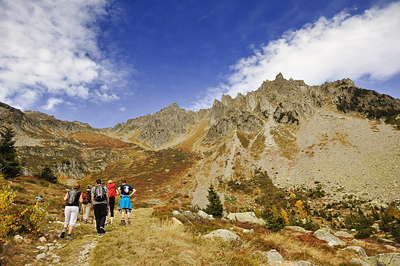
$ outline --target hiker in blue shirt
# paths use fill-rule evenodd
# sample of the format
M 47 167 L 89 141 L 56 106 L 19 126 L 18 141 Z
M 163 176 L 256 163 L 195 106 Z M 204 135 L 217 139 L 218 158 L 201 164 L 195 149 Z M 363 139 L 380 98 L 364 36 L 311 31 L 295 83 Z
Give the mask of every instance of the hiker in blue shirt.
M 79 183 L 75 183 L 72 188 L 72 190 L 67 191 L 66 195 L 65 193 L 64 201 L 66 201 L 65 212 L 65 221 L 64 226 L 62 232 L 60 236 L 62 238 L 64 238 L 68 228 L 68 231 L 67 240 L 71 240 L 71 235 L 79 213 L 79 203 L 83 202 L 82 194 L 80 190 L 79 192 L 80 185 Z
M 130 198 L 136 191 L 136 189 L 135 189 L 129 185 L 126 184 L 126 180 L 123 180 L 121 186 L 120 185 L 118 189 L 118 193 L 119 195 L 120 193 L 121 197 L 119 204 L 119 211 L 123 210 L 122 211 L 121 216 L 122 214 L 121 224 L 119 225 L 125 225 L 125 221 L 124 217 L 125 213 L 126 212 L 128 219 L 128 225 L 130 225 L 131 224 L 130 219 L 130 212 L 132 211 L 132 207 L 131 203 Z

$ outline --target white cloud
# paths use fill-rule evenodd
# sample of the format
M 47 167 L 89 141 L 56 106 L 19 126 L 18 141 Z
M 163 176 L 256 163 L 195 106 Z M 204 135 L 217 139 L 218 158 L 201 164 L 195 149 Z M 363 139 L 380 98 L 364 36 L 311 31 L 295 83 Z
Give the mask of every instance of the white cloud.
M 126 107 L 122 107 L 118 109 L 122 112 L 124 112 L 128 109 Z
M 124 77 L 120 73 L 127 73 L 118 69 L 117 64 L 105 56 L 98 46 L 96 22 L 99 18 L 106 15 L 107 0 L 70 0 L 66 1 L 48 0 L 27 1 L 23 0 L 2 0 L 0 6 L 0 101 L 5 102 L 21 109 L 29 108 L 46 95 L 61 97 L 70 97 L 83 100 L 105 98 L 109 100 L 118 99 L 114 93 L 100 95 L 94 90 L 96 86 L 111 84 L 113 88 L 118 87 L 118 83 L 124 83 Z M 52 108 L 55 105 L 46 105 Z
M 64 102 L 62 99 L 56 98 L 50 98 L 47 100 L 47 104 L 44 106 L 42 106 L 43 109 L 47 111 L 53 111 L 55 108 L 55 106 Z
M 254 50 L 254 55 L 241 59 L 232 67 L 233 73 L 227 77 L 227 84 L 222 84 L 217 88 L 209 89 L 205 98 L 194 105 L 193 109 L 209 108 L 214 98 L 220 98 L 222 93 L 236 97 L 238 92 L 245 93 L 258 88 L 265 79 L 273 80 L 277 74 L 281 72 L 285 78 L 301 79 L 311 85 L 321 84 L 325 82 L 344 78 L 359 79 L 366 79 L 371 82 L 387 80 L 400 72 L 400 2 L 395 2 L 381 8 L 374 7 L 359 15 L 352 15 L 347 12 L 342 12 L 330 19 L 322 17 L 312 24 L 308 24 L 298 30 L 286 32 L 280 39 L 269 42 L 258 50 Z

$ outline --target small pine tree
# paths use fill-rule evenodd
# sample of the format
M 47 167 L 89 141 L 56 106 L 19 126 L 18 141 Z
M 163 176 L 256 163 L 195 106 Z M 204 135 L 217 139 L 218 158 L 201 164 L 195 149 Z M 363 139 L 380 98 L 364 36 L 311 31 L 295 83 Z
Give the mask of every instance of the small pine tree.
M 56 183 L 57 182 L 57 178 L 53 173 L 49 165 L 47 165 L 41 170 L 43 171 L 39 174 L 39 178 L 50 182 L 52 183 Z
M 5 178 L 9 178 L 16 177 L 20 172 L 22 168 L 20 161 L 18 159 L 18 155 L 15 147 L 14 146 L 15 142 L 13 139 L 15 135 L 14 130 L 10 127 L 3 126 L 0 132 L 0 170 L 3 174 Z
M 220 199 L 218 194 L 217 193 L 214 189 L 212 184 L 211 184 L 209 189 L 207 198 L 209 202 L 209 203 L 204 211 L 208 214 L 212 215 L 215 217 L 222 217 L 223 207 L 223 206 Z

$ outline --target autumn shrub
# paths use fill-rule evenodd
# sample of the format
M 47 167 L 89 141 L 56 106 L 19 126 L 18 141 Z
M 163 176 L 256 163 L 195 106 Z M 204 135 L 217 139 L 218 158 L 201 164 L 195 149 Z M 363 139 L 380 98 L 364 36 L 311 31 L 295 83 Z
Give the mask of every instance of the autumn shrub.
M 0 174 L 0 186 L 1 184 L 0 191 L 0 240 L 4 243 L 8 235 L 14 232 L 19 230 L 20 226 L 18 222 L 18 213 L 13 212 L 13 204 L 16 193 L 14 190 L 12 190 L 10 185 L 4 181 L 4 178 L 2 174 Z
M 24 211 L 21 212 L 20 223 L 20 231 L 26 232 L 27 233 L 38 234 L 43 228 L 46 222 L 47 210 L 48 205 L 45 203 L 38 204 L 40 203 L 38 202 L 34 205 L 33 205 L 26 207 Z
M 266 222 L 266 226 L 264 226 L 273 232 L 278 232 L 282 230 L 286 225 L 287 221 L 285 218 L 288 218 L 282 216 L 283 212 L 279 212 L 275 206 L 271 207 L 273 208 L 269 208 L 265 209 L 261 216 Z

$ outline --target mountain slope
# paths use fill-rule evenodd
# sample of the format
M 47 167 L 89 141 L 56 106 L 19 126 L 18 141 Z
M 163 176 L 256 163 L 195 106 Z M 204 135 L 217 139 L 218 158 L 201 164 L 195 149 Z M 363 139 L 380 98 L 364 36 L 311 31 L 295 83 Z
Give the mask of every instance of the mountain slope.
M 211 182 L 220 191 L 222 201 L 225 197 L 236 197 L 241 199 L 238 204 L 245 208 L 255 207 L 255 195 L 232 191 L 228 184 L 249 182 L 256 168 L 266 170 L 274 184 L 290 189 L 301 186 L 312 187 L 320 183 L 329 194 L 329 198 L 336 200 L 353 193 L 358 196 L 385 202 L 397 199 L 400 170 L 398 166 L 400 151 L 400 100 L 356 87 L 350 79 L 326 83 L 320 86 L 310 86 L 299 80 L 287 80 L 280 74 L 272 81 L 266 81 L 256 90 L 245 95 L 239 94 L 235 99 L 225 94 L 220 101 L 216 99 L 211 109 L 195 112 L 181 109 L 175 103 L 154 114 L 129 120 L 112 128 L 98 129 L 79 122 L 61 121 L 42 113 L 29 111 L 22 112 L 4 104 L 0 104 L 0 121 L 2 125 L 10 125 L 16 130 L 18 151 L 26 162 L 25 174 L 35 174 L 44 164 L 51 164 L 58 175 L 63 175 L 69 183 L 84 178 L 92 179 L 96 178 L 120 180 L 126 179 L 135 186 L 142 188 L 141 195 L 145 202 L 150 203 L 152 198 L 173 198 L 203 207 L 207 204 L 206 193 Z

